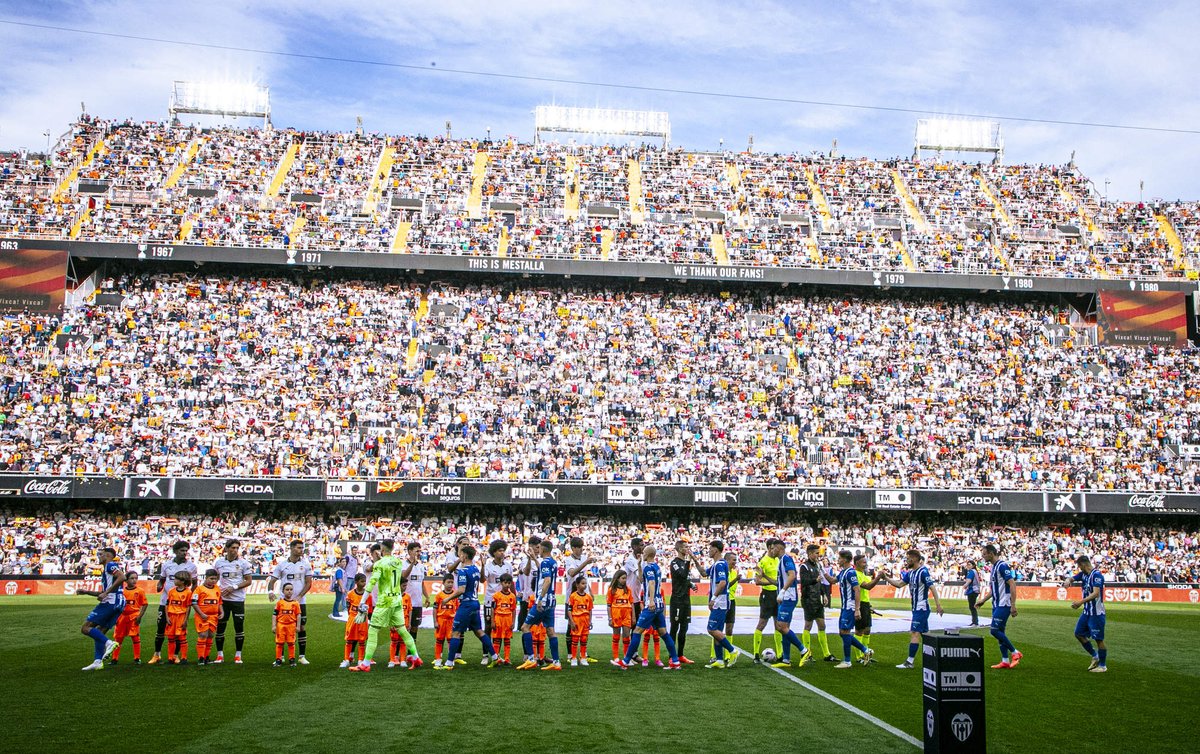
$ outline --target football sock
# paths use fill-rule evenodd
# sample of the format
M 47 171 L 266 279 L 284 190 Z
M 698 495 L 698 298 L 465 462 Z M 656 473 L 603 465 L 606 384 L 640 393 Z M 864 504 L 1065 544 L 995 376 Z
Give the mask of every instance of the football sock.
M 94 627 L 88 631 L 87 635 L 94 640 L 95 650 L 95 659 L 100 660 L 103 658 L 107 641 L 107 637 L 98 628 Z
M 627 663 L 637 656 L 639 647 L 641 643 L 642 634 L 638 633 L 634 633 L 627 647 L 624 661 Z
M 760 653 L 763 637 L 763 632 L 760 630 L 755 630 L 753 634 L 753 654 L 757 657 Z
M 830 654 L 826 631 L 819 631 L 817 634 L 817 639 L 823 656 L 829 656 Z
M 919 643 L 915 642 L 910 642 L 909 646 L 908 659 L 908 663 L 914 663 L 920 647 Z
M 1107 649 L 1102 649 L 1098 651 L 1098 657 L 1099 663 L 1101 667 L 1105 667 L 1107 658 Z
M 1097 653 L 1095 649 L 1090 641 L 1082 641 L 1081 644 L 1083 648 L 1088 654 L 1094 658 L 1097 657 Z
M 620 634 L 613 634 L 612 639 L 612 655 L 613 659 L 618 659 L 621 643 L 621 639 Z
M 548 638 L 551 657 L 554 663 L 560 663 L 558 636 L 554 636 Z
M 522 633 L 522 644 L 525 656 L 529 658 L 534 656 L 534 645 L 532 633 L 528 631 Z

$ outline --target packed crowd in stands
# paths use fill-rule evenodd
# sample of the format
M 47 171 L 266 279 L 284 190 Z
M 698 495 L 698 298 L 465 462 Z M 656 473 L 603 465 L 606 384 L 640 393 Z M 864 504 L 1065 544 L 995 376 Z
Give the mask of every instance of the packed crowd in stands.
M 1111 520 L 1080 518 L 1073 521 L 1051 523 L 1037 519 L 994 520 L 934 515 L 895 518 L 857 514 L 748 519 L 744 513 L 733 519 L 709 512 L 679 511 L 657 519 L 650 513 L 624 520 L 588 511 L 532 509 L 424 509 L 301 513 L 265 504 L 261 507 L 153 515 L 136 511 L 0 511 L 0 574 L 88 573 L 95 566 L 97 549 L 112 544 L 127 567 L 152 576 L 180 538 L 193 543 L 192 556 L 200 563 L 212 562 L 230 537 L 243 541 L 243 554 L 260 574 L 269 574 L 292 540 L 302 540 L 318 574 L 329 575 L 344 546 L 361 557 L 367 543 L 386 537 L 420 541 L 432 575 L 442 571 L 459 536 L 484 545 L 493 540 L 522 541 L 530 535 L 549 536 L 564 553 L 569 536 L 580 536 L 596 561 L 591 576 L 609 579 L 628 554 L 630 537 L 641 536 L 667 554 L 682 539 L 699 555 L 711 538 L 721 538 L 738 558 L 738 569 L 748 573 L 764 551 L 767 538 L 777 536 L 802 555 L 807 543 L 820 543 L 831 565 L 834 552 L 845 548 L 868 553 L 871 566 L 896 568 L 910 546 L 926 553 L 933 576 L 940 581 L 960 580 L 965 563 L 978 564 L 984 544 L 997 544 L 1022 581 L 1056 581 L 1072 571 L 1076 554 L 1089 554 L 1110 581 L 1185 583 L 1200 582 L 1200 535 L 1193 523 L 1162 522 L 1132 526 Z
M 129 273 L 102 281 L 101 292 L 123 296 L 122 306 L 89 305 L 58 316 L 30 315 L 8 321 L 0 339 L 0 470 L 43 473 L 442 478 L 860 486 L 919 488 L 1199 490 L 1200 464 L 1169 452 L 1168 445 L 1200 442 L 1200 378 L 1194 348 L 1089 347 L 1078 341 L 1047 337 L 1046 328 L 1071 322 L 1070 307 L 1037 299 L 883 292 L 831 293 L 634 286 L 545 286 L 519 281 L 491 284 L 311 276 L 296 273 L 251 278 Z M 61 331 L 65 346 L 48 348 Z
M 1196 273 L 1200 217 L 1195 203 L 1154 204 L 1105 201 L 1074 166 L 1000 165 L 832 157 L 817 154 L 699 153 L 677 149 L 472 140 L 266 129 L 200 128 L 163 123 L 102 121 L 84 116 L 47 159 L 22 153 L 0 156 L 0 235 L 91 240 L 414 253 L 498 254 L 624 261 L 721 262 L 713 236 L 724 235 L 731 264 L 1043 275 L 1077 277 L 1178 277 Z M 78 190 L 76 179 L 93 183 L 87 192 Z

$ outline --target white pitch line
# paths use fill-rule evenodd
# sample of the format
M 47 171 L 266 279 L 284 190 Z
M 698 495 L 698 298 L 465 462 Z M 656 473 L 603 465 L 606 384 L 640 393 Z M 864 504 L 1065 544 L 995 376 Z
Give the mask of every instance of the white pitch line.
M 923 742 L 899 729 L 860 709 L 821 689 L 808 683 L 782 669 L 763 664 L 766 668 L 795 683 L 829 701 L 918 748 L 923 748 Z

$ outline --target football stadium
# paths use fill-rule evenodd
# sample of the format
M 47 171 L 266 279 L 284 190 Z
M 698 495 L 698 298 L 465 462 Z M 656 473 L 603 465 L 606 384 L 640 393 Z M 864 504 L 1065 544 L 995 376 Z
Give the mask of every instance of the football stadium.
M 222 2 L 199 27 L 128 2 L 110 17 L 83 3 L 73 19 L 49 9 L 0 16 L 0 40 L 79 54 L 0 63 L 15 103 L 0 107 L 0 642 L 6 750 L 301 751 L 361 746 L 394 751 L 649 752 L 852 751 L 891 752 L 1190 751 L 1200 687 L 1200 191 L 1172 200 L 1108 189 L 1117 154 L 1043 161 L 1036 141 L 1064 128 L 1195 140 L 1200 130 L 1124 121 L 1116 98 L 1091 121 L 1049 108 L 1010 115 L 963 83 L 961 102 L 994 116 L 945 113 L 915 99 L 903 107 L 819 102 L 790 84 L 719 85 L 694 78 L 619 78 L 620 65 L 578 77 L 548 63 L 582 11 L 547 10 L 566 31 L 501 60 L 415 64 L 375 48 L 368 30 L 328 32 L 363 44 L 359 58 L 211 29 L 281 29 Z M 887 113 L 886 158 L 796 136 L 710 137 L 705 118 L 761 128 L 780 103 Z M 411 89 L 387 123 L 344 114 L 371 70 Z M 430 30 L 453 21 L 484 50 L 529 17 L 475 8 L 494 28 L 453 18 L 454 9 L 411 10 Z M 729 8 L 728 32 L 781 19 L 761 42 L 765 53 L 797 18 L 776 8 Z M 282 83 L 200 75 L 221 56 L 266 66 Z M 673 42 L 632 34 L 659 70 L 688 68 Z M 27 125 L 81 92 L 91 101 L 46 129 Z M 124 52 L 93 72 L 113 91 L 77 84 L 97 49 Z M 290 12 L 296 35 L 317 32 L 316 9 Z M 152 95 L 122 92 L 121 77 L 158 82 Z

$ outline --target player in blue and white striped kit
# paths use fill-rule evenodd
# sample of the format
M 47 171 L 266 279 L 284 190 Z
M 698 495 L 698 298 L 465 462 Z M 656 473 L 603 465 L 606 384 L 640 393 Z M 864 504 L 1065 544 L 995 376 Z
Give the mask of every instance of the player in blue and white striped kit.
M 738 652 L 730 642 L 724 631 L 729 604 L 729 568 L 723 554 L 725 545 L 719 540 L 713 540 L 709 546 L 709 553 L 714 562 L 707 572 L 710 587 L 709 604 L 710 613 L 707 625 L 707 631 L 713 638 L 715 646 L 715 658 L 705 668 L 725 668 L 733 665 L 736 661 Z
M 1082 587 L 1082 598 L 1072 602 L 1072 609 L 1084 608 L 1075 628 L 1075 635 L 1077 639 L 1092 658 L 1088 671 L 1102 673 L 1107 671 L 1107 650 L 1105 640 L 1106 612 L 1104 597 L 1104 578 L 1100 571 L 1094 568 L 1088 556 L 1082 555 L 1075 559 L 1081 571 L 1065 581 L 1063 585 L 1067 588 L 1077 584 Z M 1094 639 L 1096 646 L 1091 645 Z
M 874 652 L 859 641 L 852 633 L 861 610 L 861 589 L 856 570 L 853 564 L 854 556 L 852 552 L 844 550 L 839 553 L 839 565 L 841 569 L 837 577 L 841 601 L 841 608 L 838 625 L 843 645 L 843 661 L 835 666 L 836 669 L 844 669 L 852 667 L 852 649 L 858 649 L 863 655 L 861 662 L 864 666 L 871 662 Z
M 1009 618 L 1017 616 L 1017 605 L 1015 576 L 1011 568 L 1005 561 L 1001 560 L 995 545 L 990 544 L 984 547 L 983 557 L 992 567 L 989 579 L 989 590 L 978 604 L 980 607 L 990 599 L 993 603 L 991 633 L 999 642 L 1002 662 L 991 667 L 995 669 L 1009 669 L 1018 665 L 1023 656 L 1010 641 L 1005 632 Z
M 552 659 L 552 663 L 541 670 L 561 671 L 558 640 L 555 628 L 555 614 L 556 603 L 555 584 L 558 574 L 557 563 L 552 556 L 553 543 L 548 539 L 540 542 L 539 546 L 541 561 L 536 567 L 531 565 L 531 575 L 534 585 L 535 604 L 529 611 L 521 627 L 525 661 L 515 669 L 520 670 L 532 670 L 537 667 L 531 629 L 535 624 L 545 627 Z
M 101 568 L 101 591 L 78 590 L 77 594 L 97 597 L 98 604 L 88 615 L 81 627 L 81 633 L 93 639 L 95 646 L 94 662 L 81 669 L 87 671 L 104 669 L 104 660 L 112 655 L 119 645 L 114 641 L 108 639 L 105 632 L 113 628 L 124 610 L 125 600 L 123 589 L 126 572 L 116 563 L 116 550 L 108 546 L 99 552 L 99 561 Z
M 675 643 L 667 630 L 667 624 L 665 616 L 665 604 L 662 592 L 662 570 L 655 561 L 656 548 L 648 546 L 644 549 L 641 573 L 643 588 L 643 607 L 637 619 L 629 647 L 626 651 L 624 658 L 619 660 L 616 666 L 623 669 L 630 667 L 633 659 L 637 654 L 644 632 L 648 630 L 656 633 L 661 637 L 667 648 L 670 656 L 670 662 L 664 670 L 677 670 L 681 667 Z
M 900 579 L 887 578 L 888 583 L 897 588 L 907 585 L 910 591 L 912 616 L 910 626 L 910 639 L 908 659 L 895 667 L 902 669 L 910 669 L 914 667 L 916 658 L 922 639 L 922 634 L 928 631 L 930 614 L 929 597 L 932 595 L 939 616 L 944 615 L 939 596 L 928 567 L 924 563 L 924 558 L 918 550 L 911 549 L 906 552 L 906 570 L 902 572 Z

